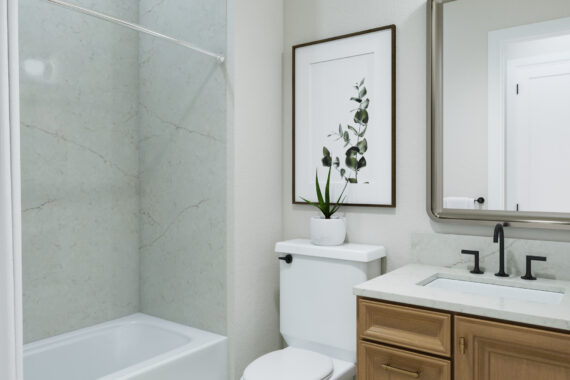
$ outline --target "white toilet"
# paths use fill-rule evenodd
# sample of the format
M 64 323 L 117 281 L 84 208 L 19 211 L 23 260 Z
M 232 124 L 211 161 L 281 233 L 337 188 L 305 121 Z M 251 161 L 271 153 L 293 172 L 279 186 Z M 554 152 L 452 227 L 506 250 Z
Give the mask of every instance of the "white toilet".
M 298 239 L 275 244 L 281 260 L 280 266 L 280 331 L 289 347 L 263 355 L 248 365 L 241 380 L 353 380 L 356 372 L 356 299 L 352 292 L 352 287 L 380 274 L 381 268 L 380 259 L 385 256 L 385 248 L 378 246 L 352 244 L 330 247 L 312 245 L 308 240 Z

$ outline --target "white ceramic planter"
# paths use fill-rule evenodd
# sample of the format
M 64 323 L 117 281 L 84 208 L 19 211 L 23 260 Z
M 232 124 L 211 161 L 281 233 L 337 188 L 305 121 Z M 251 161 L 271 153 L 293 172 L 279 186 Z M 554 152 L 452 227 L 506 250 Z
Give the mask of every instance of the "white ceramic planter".
M 324 246 L 334 246 L 343 244 L 346 237 L 346 221 L 345 217 L 333 217 L 330 219 L 326 219 L 323 217 L 312 217 L 310 221 L 310 236 L 312 244 Z

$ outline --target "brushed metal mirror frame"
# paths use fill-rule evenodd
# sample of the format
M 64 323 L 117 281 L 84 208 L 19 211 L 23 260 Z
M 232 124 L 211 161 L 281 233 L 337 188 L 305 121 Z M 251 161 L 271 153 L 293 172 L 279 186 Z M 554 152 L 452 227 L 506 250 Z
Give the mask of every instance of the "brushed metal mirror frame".
M 484 225 L 493 225 L 497 223 L 508 223 L 511 227 L 554 229 L 561 229 L 570 230 L 570 213 L 526 212 L 491 210 L 477 210 L 443 209 L 443 202 L 443 7 L 445 3 L 456 0 L 427 0 L 427 7 L 427 164 L 427 212 L 431 219 L 440 223 L 454 223 Z

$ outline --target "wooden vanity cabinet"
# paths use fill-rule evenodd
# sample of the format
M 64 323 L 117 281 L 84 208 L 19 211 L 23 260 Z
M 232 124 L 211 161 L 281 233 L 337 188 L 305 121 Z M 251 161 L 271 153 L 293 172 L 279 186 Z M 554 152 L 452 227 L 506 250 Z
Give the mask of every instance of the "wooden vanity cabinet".
M 428 380 L 570 380 L 570 334 L 513 324 L 457 315 L 450 312 L 430 310 L 358 297 L 357 322 L 358 347 L 357 354 L 357 380 L 403 380 L 415 378 Z
M 455 316 L 455 353 L 454 357 L 455 379 L 471 380 L 570 380 L 570 335 L 551 331 L 461 316 Z
M 358 350 L 358 379 L 377 380 L 406 380 L 414 378 L 429 380 L 451 379 L 451 368 L 450 361 L 401 349 L 365 342 L 360 342 Z

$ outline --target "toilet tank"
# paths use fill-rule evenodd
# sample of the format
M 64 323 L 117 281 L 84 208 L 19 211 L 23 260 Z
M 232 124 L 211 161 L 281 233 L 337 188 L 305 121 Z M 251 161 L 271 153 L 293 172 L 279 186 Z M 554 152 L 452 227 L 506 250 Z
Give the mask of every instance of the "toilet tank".
M 311 350 L 336 358 L 352 362 L 356 362 L 356 298 L 352 292 L 352 287 L 381 274 L 381 258 L 385 256 L 385 247 L 350 243 L 339 246 L 329 247 L 312 245 L 308 240 L 298 239 L 276 243 L 276 251 L 280 257 L 292 254 L 293 262 L 280 261 L 280 332 L 289 346 Z

